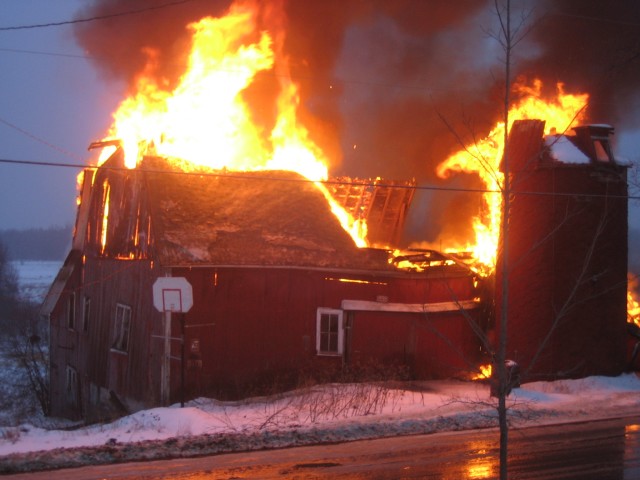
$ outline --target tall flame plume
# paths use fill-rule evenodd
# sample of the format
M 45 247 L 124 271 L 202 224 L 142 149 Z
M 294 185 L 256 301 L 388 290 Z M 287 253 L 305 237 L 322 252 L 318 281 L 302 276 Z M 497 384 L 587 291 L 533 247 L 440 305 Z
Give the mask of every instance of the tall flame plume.
M 504 151 L 504 122 L 498 122 L 487 137 L 469 145 L 449 157 L 437 167 L 437 174 L 442 178 L 447 178 L 455 172 L 462 172 L 477 175 L 484 184 L 486 191 L 483 195 L 480 211 L 473 219 L 473 228 L 475 237 L 464 244 L 453 246 L 449 251 L 472 251 L 478 270 L 483 273 L 490 273 L 495 268 L 502 215 L 502 197 L 499 193 L 503 185 L 504 177 L 499 167 Z M 516 91 L 522 99 L 513 105 L 509 111 L 510 124 L 515 120 L 530 119 L 541 119 L 546 121 L 546 134 L 554 130 L 564 132 L 585 119 L 585 110 L 588 100 L 588 94 L 565 94 L 562 82 L 557 84 L 557 94 L 555 98 L 545 100 L 542 96 L 542 81 L 536 78 L 531 85 L 521 84 L 516 85 Z
M 135 92 L 121 103 L 114 115 L 109 137 L 122 141 L 127 168 L 135 168 L 147 152 L 167 157 L 183 170 L 200 168 L 225 169 L 234 171 L 275 170 L 295 171 L 316 184 L 330 203 L 331 208 L 358 246 L 366 246 L 366 228 L 361 228 L 356 220 L 336 202 L 320 182 L 327 180 L 329 161 L 299 119 L 300 99 L 298 87 L 289 74 L 288 58 L 282 53 L 281 44 L 284 37 L 282 12 L 280 2 L 270 5 L 268 17 L 262 16 L 256 1 L 251 0 L 232 4 L 226 15 L 218 18 L 206 17 L 187 26 L 192 34 L 192 43 L 185 71 L 174 88 L 170 90 L 155 76 L 157 52 L 148 49 L 146 69 L 137 77 Z M 269 76 L 277 86 L 277 93 L 270 99 L 260 98 L 263 108 L 273 110 L 273 118 L 259 122 L 245 94 L 260 74 Z M 99 161 L 104 162 L 112 152 L 105 149 Z M 258 21 L 269 26 L 259 32 Z

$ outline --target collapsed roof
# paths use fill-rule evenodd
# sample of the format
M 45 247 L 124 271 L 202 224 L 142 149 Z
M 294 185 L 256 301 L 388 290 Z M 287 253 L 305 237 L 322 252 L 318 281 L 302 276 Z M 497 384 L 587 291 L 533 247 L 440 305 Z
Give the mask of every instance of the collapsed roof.
M 166 160 L 158 157 L 146 157 L 139 168 L 144 175 L 156 241 L 155 249 L 163 264 L 175 265 L 196 263 L 238 265 L 309 265 L 327 267 L 387 268 L 386 256 L 372 254 L 370 250 L 358 248 L 330 210 L 326 199 L 316 186 L 297 173 L 285 171 L 241 172 L 203 172 L 199 174 L 186 174 L 171 167 Z
M 313 183 L 296 173 L 283 171 L 238 172 L 203 170 L 187 173 L 165 158 L 147 155 L 135 169 L 124 169 L 122 159 L 123 151 L 119 150 L 86 179 L 78 215 L 74 248 L 87 249 L 101 255 L 122 258 L 153 258 L 163 266 L 233 265 L 316 267 L 373 270 L 393 270 L 386 251 L 357 247 L 351 237 L 342 227 L 323 194 Z

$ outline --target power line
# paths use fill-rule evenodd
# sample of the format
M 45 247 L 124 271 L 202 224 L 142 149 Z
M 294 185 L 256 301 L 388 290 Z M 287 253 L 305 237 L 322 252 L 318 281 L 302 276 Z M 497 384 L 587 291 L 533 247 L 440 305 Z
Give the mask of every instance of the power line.
M 189 3 L 198 0 L 176 0 L 174 1 L 138 9 L 78 19 L 56 22 L 52 22 L 37 24 L 33 24 L 14 26 L 0 27 L 0 31 L 8 31 L 44 28 L 74 24 L 96 21 L 112 18 L 133 15 L 164 8 Z M 548 16 L 562 16 L 599 22 L 610 23 L 633 26 L 640 26 L 640 23 L 636 22 L 627 21 L 567 13 L 563 12 L 550 12 Z
M 133 15 L 177 5 L 189 3 L 198 0 L 177 0 L 174 1 L 138 9 L 114 13 L 79 19 L 65 21 L 15 26 L 0 27 L 0 31 L 9 31 L 31 29 L 52 27 L 89 22 L 124 16 Z
M 355 185 L 372 187 L 382 185 L 373 181 L 369 182 L 354 182 L 338 180 L 315 181 L 304 178 L 287 178 L 271 176 L 251 177 L 240 172 L 218 171 L 189 171 L 137 168 L 140 172 L 156 174 L 179 175 L 196 176 L 200 177 L 204 176 L 245 179 L 269 181 L 304 183 L 321 183 L 327 185 Z M 50 167 L 84 169 L 97 169 L 130 172 L 135 169 L 113 166 L 93 166 L 84 164 L 51 162 L 30 160 L 21 160 L 0 158 L 0 163 L 5 164 Z M 464 193 L 501 193 L 501 190 L 461 187 L 451 187 L 428 185 L 391 185 L 381 184 L 387 188 Z M 557 192 L 511 191 L 515 195 L 556 196 L 578 196 L 588 198 L 617 198 L 635 200 L 640 200 L 640 196 L 630 195 L 592 194 L 587 193 Z
M 10 122 L 0 118 L 0 123 L 1 123 L 21 133 L 29 138 L 38 142 L 70 158 L 81 160 L 79 156 L 74 154 L 33 134 L 21 128 Z
M 59 57 L 71 58 L 86 59 L 91 59 L 95 57 L 85 56 L 87 55 L 69 54 L 63 53 L 49 52 L 30 50 L 15 49 L 5 48 L 0 48 L 0 52 L 16 53 L 25 54 L 37 55 Z

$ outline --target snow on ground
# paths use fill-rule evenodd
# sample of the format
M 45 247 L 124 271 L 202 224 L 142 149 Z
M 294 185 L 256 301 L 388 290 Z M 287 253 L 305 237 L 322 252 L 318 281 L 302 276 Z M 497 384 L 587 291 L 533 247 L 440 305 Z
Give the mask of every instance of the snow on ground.
M 187 403 L 183 409 L 178 405 L 141 411 L 109 423 L 62 430 L 37 428 L 28 423 L 17 426 L 0 428 L 0 473 L 138 460 L 183 457 L 234 451 L 285 447 L 401 435 L 493 427 L 497 425 L 495 402 L 489 395 L 489 386 L 483 382 L 431 381 L 389 386 L 373 385 L 329 385 L 313 387 L 272 397 L 256 398 L 238 402 L 224 402 L 202 398 Z M 584 379 L 529 383 L 513 390 L 509 398 L 511 425 L 516 427 L 634 415 L 640 415 L 640 378 L 635 374 L 625 374 L 618 377 L 589 377 Z
M 11 263 L 16 271 L 20 288 L 21 296 L 25 299 L 38 303 L 42 302 L 49 288 L 56 276 L 63 263 L 62 261 L 12 261 Z

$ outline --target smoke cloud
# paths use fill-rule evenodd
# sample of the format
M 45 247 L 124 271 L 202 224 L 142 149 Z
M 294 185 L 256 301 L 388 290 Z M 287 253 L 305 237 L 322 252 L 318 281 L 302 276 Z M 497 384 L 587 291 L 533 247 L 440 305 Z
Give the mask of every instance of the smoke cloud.
M 504 79 L 504 53 L 494 37 L 498 31 L 494 2 L 486 0 L 459 0 L 455 2 L 412 0 L 319 0 L 311 1 L 281 0 L 286 17 L 286 37 L 283 47 L 290 59 L 291 75 L 300 85 L 304 109 L 302 116 L 318 143 L 335 162 L 331 174 L 400 179 L 416 178 L 419 184 L 446 184 L 435 175 L 435 167 L 460 147 L 460 141 L 484 136 L 500 117 Z M 567 92 L 590 92 L 589 118 L 594 122 L 606 122 L 622 128 L 637 121 L 625 106 L 638 97 L 640 65 L 640 1 L 621 0 L 611 3 L 594 0 L 512 0 L 513 24 L 525 35 L 514 51 L 514 75 L 527 79 L 540 78 L 554 95 L 557 82 L 563 82 Z M 185 64 L 185 45 L 189 42 L 186 25 L 207 15 L 219 16 L 229 7 L 230 1 L 191 1 L 158 9 L 156 0 L 138 0 L 136 9 L 151 7 L 148 11 L 77 24 L 76 36 L 106 76 L 132 85 L 136 74 L 144 68 L 149 48 L 158 51 L 158 74 L 170 84 L 178 79 Z M 424 204 L 418 208 L 420 231 L 410 232 L 407 239 L 437 241 L 443 231 L 465 231 L 464 225 L 453 225 L 453 219 L 470 218 L 479 203 L 476 195 L 422 194 Z M 78 18 L 109 15 L 131 10 L 130 0 L 97 0 L 78 13 Z M 479 187 L 475 178 L 462 176 L 445 182 L 449 185 Z M 261 0 L 266 15 L 275 2 Z
M 564 82 L 569 91 L 590 93 L 589 116 L 593 123 L 605 122 L 615 125 L 622 122 L 637 122 L 629 108 L 629 100 L 637 98 L 640 88 L 640 2 L 632 0 L 609 3 L 593 0 L 565 0 L 559 1 L 547 0 L 544 10 L 535 11 L 536 17 L 530 33 L 532 41 L 541 49 L 536 57 L 522 63 L 520 74 L 541 76 L 550 86 L 556 82 Z

